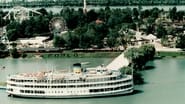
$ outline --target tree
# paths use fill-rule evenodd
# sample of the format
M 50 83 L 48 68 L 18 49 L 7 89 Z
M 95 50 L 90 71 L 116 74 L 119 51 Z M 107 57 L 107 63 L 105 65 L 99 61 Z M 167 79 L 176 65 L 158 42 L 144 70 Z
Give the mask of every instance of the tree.
M 144 62 L 142 60 L 144 56 L 145 55 L 141 53 L 138 48 L 131 48 L 125 51 L 125 57 L 126 57 L 130 60 L 132 67 L 131 65 L 132 68 L 137 70 L 141 70 L 143 66 L 142 62 Z
M 12 57 L 15 58 L 19 58 L 21 56 L 17 49 L 15 48 L 13 48 L 10 52 Z
M 41 9 L 36 10 L 41 13 L 43 14 L 41 15 L 48 15 L 48 13 L 46 9 L 45 8 L 41 8 Z
M 130 61 L 131 63 L 131 67 L 136 70 L 142 70 L 147 62 L 153 59 L 155 54 L 155 49 L 153 45 L 144 45 L 138 48 L 131 48 L 125 51 L 125 57 L 127 57 Z
M 139 12 L 137 8 L 133 8 L 133 16 L 135 20 L 138 20 Z
M 66 42 L 62 36 L 58 36 L 56 35 L 54 36 L 53 45 L 56 47 L 64 47 Z
M 185 48 L 185 35 L 183 34 L 179 34 L 177 37 L 176 44 L 176 48 Z
M 85 25 L 87 20 L 86 21 L 86 16 L 85 16 L 82 8 L 79 8 L 77 12 L 77 17 L 79 18 L 76 19 L 78 23 L 78 26 L 75 28 L 81 27 Z
M 133 74 L 133 79 L 135 80 L 133 80 L 135 85 L 139 85 L 144 84 L 144 78 L 143 78 L 141 73 L 135 71 Z
M 146 62 L 150 60 L 153 60 L 155 55 L 155 47 L 152 45 L 150 44 L 146 44 L 148 45 L 143 45 L 139 48 L 142 53 L 144 53 L 144 55 Z
M 179 11 L 176 13 L 177 19 L 177 20 L 182 21 L 183 19 L 183 15 L 184 17 L 185 13 L 184 11 Z
M 169 47 L 170 43 L 169 44 L 168 37 L 166 36 L 164 37 L 162 37 L 161 40 L 161 44 L 166 47 Z
M 177 13 L 176 15 L 177 11 L 177 9 L 178 8 L 174 7 L 173 8 L 169 10 L 169 16 L 172 21 L 176 20 L 177 18 Z
M 116 46 L 118 42 L 117 43 L 117 39 L 119 35 L 116 29 L 112 30 L 112 28 L 107 36 L 107 45 L 111 48 L 112 48 Z
M 21 55 L 18 51 L 16 47 L 18 45 L 15 43 L 12 44 L 13 49 L 10 50 L 11 56 L 14 58 L 19 58 Z
M 98 48 L 102 48 L 104 44 L 103 41 L 103 39 L 107 36 L 108 32 L 108 28 L 107 27 L 104 23 L 99 23 L 101 24 L 94 24 L 94 33 L 95 31 L 94 38 L 94 43 L 96 43 L 98 47 Z
M 0 27 L 6 26 L 10 21 L 2 18 L 5 17 L 3 16 L 7 15 L 7 13 L 2 11 L 1 9 L 0 12 Z
M 133 74 L 133 82 L 134 82 L 134 85 L 140 85 L 140 84 L 144 84 L 144 78 L 142 77 L 143 75 L 139 71 L 135 71 L 135 70 L 133 71 L 133 68 L 130 67 L 123 67 L 122 69 L 120 69 L 120 71 L 124 76 L 125 74 L 129 74 L 132 75 Z M 133 71 L 133 72 L 132 71 Z
M 159 24 L 156 31 L 157 33 L 157 37 L 160 38 L 165 37 L 167 35 L 167 31 L 166 30 L 162 25 L 163 24 Z
M 16 33 L 16 29 L 12 29 L 7 31 L 7 36 L 10 41 L 14 41 L 18 38 Z
M 66 35 L 67 35 L 67 38 L 66 43 L 67 47 L 71 49 L 78 48 L 79 48 L 79 45 L 80 39 L 79 35 L 76 35 L 75 32 L 73 32 L 69 31 Z
M 98 14 L 94 11 L 96 10 L 91 9 L 93 10 L 91 10 L 87 12 L 87 23 L 89 23 L 96 20 L 98 16 Z
M 21 32 L 17 29 L 20 27 L 20 23 L 15 21 L 14 21 L 12 22 L 11 23 L 7 25 L 6 30 L 7 28 L 7 34 L 8 38 L 10 41 L 14 41 L 21 36 L 18 36 L 21 34 L 17 34 Z
M 140 13 L 142 20 L 144 18 L 148 18 L 150 15 L 150 11 L 149 10 L 148 10 L 141 11 L 141 15 Z
M 85 49 L 91 47 L 93 44 L 94 46 L 93 42 L 94 38 L 95 34 L 94 36 L 95 32 L 92 28 L 92 30 L 89 30 L 80 36 L 80 38 L 79 47 Z
M 5 44 L 1 43 L 0 44 L 0 50 L 6 50 L 7 48 Z
M 8 56 L 9 54 L 9 53 L 5 44 L 1 43 L 0 44 L 0 58 L 4 58 Z
M 156 18 L 154 19 L 158 18 L 160 12 L 158 8 L 153 8 L 151 11 L 151 17 Z

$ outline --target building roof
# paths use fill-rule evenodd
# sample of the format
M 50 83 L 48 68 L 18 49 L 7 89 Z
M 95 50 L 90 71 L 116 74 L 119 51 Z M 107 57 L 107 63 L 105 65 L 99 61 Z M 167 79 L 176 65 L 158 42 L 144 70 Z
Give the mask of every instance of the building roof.
M 158 38 L 152 34 L 150 34 L 146 36 L 145 39 L 152 40 L 154 40 Z
M 43 44 L 43 41 L 47 39 L 49 37 L 43 37 L 39 36 L 37 37 L 26 39 L 19 39 L 20 43 L 23 44 Z

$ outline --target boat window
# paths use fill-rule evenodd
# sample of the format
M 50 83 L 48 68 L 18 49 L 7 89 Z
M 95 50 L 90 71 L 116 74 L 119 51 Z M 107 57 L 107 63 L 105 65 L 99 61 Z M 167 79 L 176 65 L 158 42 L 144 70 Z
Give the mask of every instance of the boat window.
M 21 93 L 24 93 L 24 90 L 20 90 Z

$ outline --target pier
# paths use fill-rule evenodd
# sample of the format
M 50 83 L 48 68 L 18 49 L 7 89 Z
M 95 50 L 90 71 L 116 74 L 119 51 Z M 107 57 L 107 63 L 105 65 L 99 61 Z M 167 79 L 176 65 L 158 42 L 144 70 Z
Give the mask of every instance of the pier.
M 0 90 L 6 90 L 6 82 L 0 82 Z
M 0 90 L 6 90 L 6 86 L 0 86 Z

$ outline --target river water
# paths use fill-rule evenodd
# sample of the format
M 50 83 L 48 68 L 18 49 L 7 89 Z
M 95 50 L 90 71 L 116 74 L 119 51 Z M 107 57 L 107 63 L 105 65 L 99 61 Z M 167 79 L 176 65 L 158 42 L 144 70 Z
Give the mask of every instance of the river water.
M 156 68 L 150 70 L 144 71 L 142 72 L 144 76 L 143 76 L 146 82 L 146 84 L 137 86 L 135 86 L 135 91 L 136 89 L 138 93 L 130 95 L 122 96 L 111 97 L 97 98 L 93 98 L 71 99 L 36 99 L 20 98 L 16 98 L 8 97 L 6 92 L 4 91 L 6 90 L 0 90 L 0 104 L 114 104 L 112 103 L 121 104 L 184 104 L 185 102 L 184 97 L 185 99 L 185 58 L 164 58 L 164 59 L 152 61 L 148 64 L 155 67 Z M 0 59 L 0 67 L 1 69 L 4 65 L 6 69 L 0 70 L 0 81 L 5 81 L 7 75 L 15 73 L 29 72 L 33 72 L 41 70 L 46 70 L 53 69 L 57 70 L 61 68 L 63 69 L 70 69 L 70 67 L 73 63 L 78 62 L 88 62 L 91 64 L 86 65 L 87 67 L 96 66 L 102 63 L 107 64 L 113 59 L 107 58 L 52 58 L 48 59 Z
M 155 6 L 142 6 L 142 10 L 150 9 L 154 8 L 163 9 L 165 11 L 169 11 L 169 9 L 173 9 L 171 8 L 176 7 L 178 11 L 184 11 L 185 9 L 184 7 L 185 5 L 157 5 Z M 52 11 L 54 13 L 60 13 L 61 10 L 67 6 L 52 6 L 54 7 L 48 7 L 44 8 L 49 12 Z M 138 8 L 138 6 L 110 6 L 111 9 L 121 8 L 122 9 L 129 8 L 133 9 L 134 8 Z M 87 10 L 88 10 L 92 9 L 97 10 L 101 8 L 103 8 L 104 10 L 105 6 L 97 6 L 87 5 Z M 78 6 L 80 7 L 76 6 L 68 6 L 70 8 L 74 8 L 72 9 L 78 10 L 79 8 L 83 8 L 83 6 Z M 4 8 L 0 10 L 7 11 L 12 11 L 12 9 L 10 8 Z M 42 8 L 44 7 L 36 7 L 32 8 L 30 8 L 28 9 L 37 10 Z

